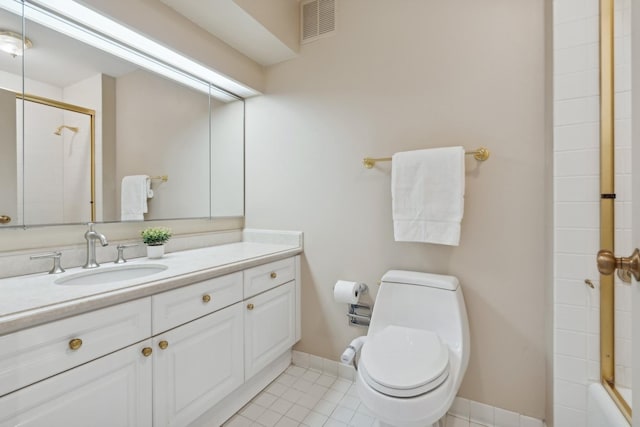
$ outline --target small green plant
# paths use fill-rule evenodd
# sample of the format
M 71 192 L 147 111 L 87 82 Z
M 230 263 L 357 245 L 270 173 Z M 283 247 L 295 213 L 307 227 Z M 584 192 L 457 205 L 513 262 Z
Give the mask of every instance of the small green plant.
M 149 246 L 157 246 L 162 245 L 167 242 L 172 235 L 171 229 L 164 227 L 150 227 L 141 231 L 141 235 L 143 240 L 143 243 Z

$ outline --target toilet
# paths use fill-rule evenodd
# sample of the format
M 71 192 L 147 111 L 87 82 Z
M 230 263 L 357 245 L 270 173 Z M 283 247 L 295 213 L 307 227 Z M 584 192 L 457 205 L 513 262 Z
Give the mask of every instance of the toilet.
M 443 425 L 440 421 L 446 415 L 458 391 L 468 364 L 470 340 L 466 309 L 460 285 L 456 277 L 409 271 L 391 270 L 382 277 L 368 333 L 361 351 L 356 378 L 356 388 L 362 403 L 377 417 L 380 426 L 411 427 L 427 427 Z

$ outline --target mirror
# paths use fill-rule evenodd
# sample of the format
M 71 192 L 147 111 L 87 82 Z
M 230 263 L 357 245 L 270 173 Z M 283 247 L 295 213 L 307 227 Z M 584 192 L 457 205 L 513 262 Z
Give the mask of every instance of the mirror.
M 21 57 L 0 52 L 0 103 L 2 122 L 0 137 L 3 153 L 1 162 L 0 219 L 4 215 L 13 219 L 1 227 L 83 223 L 91 220 L 99 222 L 244 216 L 244 101 L 238 97 L 220 100 L 212 96 L 216 88 L 183 72 L 176 73 L 177 81 L 155 73 L 26 18 L 7 10 L 0 3 L 0 30 L 24 34 L 33 44 Z M 139 176 L 149 176 L 148 187 L 142 190 L 146 197 L 140 198 Z

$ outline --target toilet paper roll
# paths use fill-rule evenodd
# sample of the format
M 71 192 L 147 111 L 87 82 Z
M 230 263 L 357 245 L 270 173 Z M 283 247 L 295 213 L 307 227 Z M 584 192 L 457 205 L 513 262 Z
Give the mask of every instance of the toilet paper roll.
M 342 353 L 340 360 L 342 364 L 346 364 L 347 365 L 351 364 L 356 354 L 356 352 L 354 348 L 350 346 Z
M 334 287 L 334 301 L 342 303 L 355 304 L 358 302 L 360 291 L 360 284 L 357 282 L 338 280 Z

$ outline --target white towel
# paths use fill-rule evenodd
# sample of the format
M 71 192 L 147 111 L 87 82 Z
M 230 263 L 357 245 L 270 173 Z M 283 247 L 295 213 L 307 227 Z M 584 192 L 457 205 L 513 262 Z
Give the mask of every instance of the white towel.
M 392 158 L 392 203 L 395 240 L 432 243 L 458 246 L 460 237 L 460 223 L 463 218 L 465 175 L 464 160 L 465 155 L 463 147 L 448 147 L 396 153 Z
M 123 176 L 121 188 L 121 221 L 128 221 L 144 220 L 144 213 L 148 212 L 147 198 L 154 196 L 151 190 L 151 181 L 149 176 L 144 175 Z

